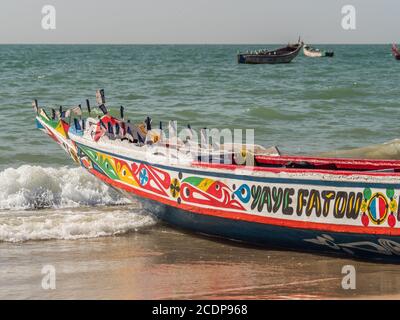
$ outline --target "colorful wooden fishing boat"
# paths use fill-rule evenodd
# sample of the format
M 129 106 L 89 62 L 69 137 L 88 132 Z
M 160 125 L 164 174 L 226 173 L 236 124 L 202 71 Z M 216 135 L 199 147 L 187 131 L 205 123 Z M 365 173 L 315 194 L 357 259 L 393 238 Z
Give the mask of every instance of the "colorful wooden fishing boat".
M 182 161 L 175 162 L 165 156 L 170 146 L 164 139 L 154 138 L 161 132 L 149 128 L 150 121 L 146 121 L 146 141 L 139 138 L 139 131 L 144 128 L 138 124 L 137 139 L 132 139 L 132 130 L 127 130 L 130 122 L 110 116 L 107 112 L 100 119 L 74 120 L 70 126 L 62 116 L 50 116 L 35 104 L 37 126 L 53 139 L 80 165 L 96 177 L 128 197 L 140 200 L 148 211 L 161 220 L 173 226 L 198 233 L 264 246 L 328 254 L 348 255 L 357 258 L 377 260 L 396 263 L 400 261 L 400 161 L 325 158 L 288 156 L 269 153 L 259 147 L 252 155 L 243 148 L 241 154 L 254 160 L 252 165 L 242 165 L 233 160 L 231 164 L 209 162 L 182 152 Z
M 308 45 L 304 45 L 303 48 L 303 52 L 305 56 L 310 57 L 332 57 L 334 56 L 334 52 L 332 51 L 328 51 L 320 50 L 316 48 L 314 48 Z
M 303 43 L 299 41 L 299 42 L 295 44 L 290 44 L 284 47 L 273 50 L 268 50 L 264 49 L 252 52 L 242 53 L 238 53 L 237 57 L 238 63 L 245 64 L 267 64 L 288 63 L 292 61 L 296 57 L 300 51 L 303 45 Z
M 397 44 L 392 44 L 392 53 L 396 60 L 400 60 L 400 52 L 396 45 Z

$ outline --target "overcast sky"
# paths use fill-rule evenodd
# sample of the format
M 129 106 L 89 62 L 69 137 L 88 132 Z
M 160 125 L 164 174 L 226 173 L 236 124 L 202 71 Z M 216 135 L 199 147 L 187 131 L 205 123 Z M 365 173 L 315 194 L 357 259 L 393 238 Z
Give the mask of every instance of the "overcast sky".
M 0 0 L 0 43 L 143 43 L 147 44 L 172 43 L 285 43 L 289 41 L 296 41 L 300 34 L 308 43 L 383 43 L 400 42 L 400 0 L 283 0 L 279 1 L 275 0 Z M 341 25 L 342 15 L 341 8 L 349 3 L 356 8 L 356 30 L 344 30 Z M 56 30 L 42 30 L 41 21 L 43 16 L 41 12 L 43 5 L 53 5 L 56 9 Z

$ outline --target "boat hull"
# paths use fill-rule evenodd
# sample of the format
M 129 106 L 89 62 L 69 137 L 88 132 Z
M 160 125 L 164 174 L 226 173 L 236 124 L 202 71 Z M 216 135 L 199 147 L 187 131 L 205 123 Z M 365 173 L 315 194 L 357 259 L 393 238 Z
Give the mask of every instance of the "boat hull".
M 238 63 L 241 64 L 278 64 L 289 63 L 298 55 L 292 55 L 277 57 L 269 56 L 253 55 L 239 54 L 238 57 Z
M 240 53 L 236 56 L 239 64 L 274 64 L 289 63 L 297 56 L 301 49 L 303 45 L 299 44 L 296 45 L 296 49 L 289 53 L 273 55 L 269 54 L 248 54 Z
M 192 232 L 273 249 L 282 249 L 347 257 L 351 256 L 358 259 L 380 261 L 391 263 L 400 263 L 400 244 L 397 237 L 372 237 L 368 235 L 345 233 L 331 232 L 327 231 L 321 232 L 306 229 L 290 228 L 259 223 L 243 221 L 200 214 L 161 204 L 156 201 L 134 197 L 140 201 L 146 210 L 162 221 L 174 227 Z
M 161 221 L 173 227 L 187 231 L 237 242 L 273 249 L 280 249 L 346 257 L 352 257 L 358 259 L 389 263 L 400 263 L 400 239 L 396 236 L 387 236 L 358 233 L 334 232 L 327 230 L 314 230 L 303 228 L 294 228 L 272 224 L 241 220 L 234 217 L 221 217 L 206 211 L 183 209 L 173 205 L 169 205 L 158 200 L 148 198 L 117 185 L 107 177 L 93 170 L 88 170 L 94 175 L 124 195 L 132 200 L 140 202 L 145 210 Z
M 376 164 L 400 167 L 399 163 L 379 162 L 368 162 L 370 173 L 353 173 L 345 170 L 362 164 L 358 162 L 345 161 L 340 164 L 341 171 L 333 173 L 328 170 L 315 169 L 311 172 L 307 169 L 249 168 L 215 164 L 198 164 L 183 165 L 160 162 L 137 153 L 127 155 L 123 149 L 88 141 L 70 133 L 66 151 L 86 170 L 127 197 L 140 200 L 148 211 L 161 220 L 176 227 L 195 232 L 258 245 L 296 250 L 347 255 L 358 258 L 400 263 L 400 173 L 383 173 L 374 170 Z M 54 140 L 64 138 L 58 131 L 48 127 L 48 122 L 41 121 L 41 125 Z M 276 162 L 288 160 L 274 157 Z
M 218 206 L 225 207 L 231 198 L 225 199 L 218 204 L 214 204 L 215 208 L 201 206 L 196 201 L 186 204 L 179 201 L 171 201 L 163 197 L 150 194 L 138 189 L 119 183 L 94 167 L 88 166 L 83 161 L 83 166 L 100 179 L 131 199 L 139 200 L 146 210 L 162 221 L 179 228 L 194 232 L 271 248 L 281 248 L 309 252 L 351 256 L 355 258 L 389 262 L 396 263 L 400 262 L 400 237 L 391 233 L 379 234 L 379 232 L 362 227 L 361 228 L 343 225 L 321 224 L 317 225 L 312 222 L 318 220 L 311 217 L 307 223 L 297 223 L 293 220 L 278 220 L 238 213 L 233 210 L 225 211 L 219 210 Z M 174 177 L 174 170 L 177 176 L 181 176 L 183 181 L 188 172 L 184 169 L 157 167 L 167 171 Z M 205 172 L 197 171 L 194 173 L 198 179 L 205 180 L 216 179 Z M 276 211 L 276 216 L 282 215 L 285 209 Z M 220 174 L 219 181 L 227 181 L 225 176 Z M 383 193 L 378 192 L 379 197 L 383 197 Z M 246 183 L 246 177 L 243 175 L 243 182 Z M 192 189 L 191 192 L 199 191 L 199 189 Z M 320 181 L 315 184 L 325 184 Z M 147 170 L 151 170 L 147 163 Z M 182 187 L 180 195 L 184 192 Z M 357 219 L 362 216 L 357 214 Z M 279 184 L 275 190 L 279 190 Z M 291 181 L 295 184 L 300 182 Z M 257 195 L 253 194 L 255 200 Z M 171 187 L 174 184 L 169 182 Z M 201 196 L 206 197 L 207 193 Z
M 311 51 L 310 51 L 305 48 L 303 48 L 303 52 L 305 56 L 314 58 L 317 57 L 322 57 L 324 56 L 323 52 L 317 51 L 319 52 Z
M 334 56 L 334 52 L 332 51 L 317 51 L 309 50 L 305 47 L 303 47 L 303 52 L 305 56 L 313 58 L 320 57 L 332 57 Z

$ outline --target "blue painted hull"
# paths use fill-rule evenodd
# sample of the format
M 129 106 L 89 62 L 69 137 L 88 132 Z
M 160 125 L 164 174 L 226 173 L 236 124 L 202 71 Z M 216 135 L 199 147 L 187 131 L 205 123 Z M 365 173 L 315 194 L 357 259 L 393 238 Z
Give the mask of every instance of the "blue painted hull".
M 185 230 L 242 242 L 272 248 L 278 248 L 307 252 L 336 255 L 361 259 L 365 259 L 391 263 L 400 263 L 400 244 L 396 237 L 380 236 L 369 235 L 319 231 L 284 227 L 258 223 L 242 221 L 194 213 L 160 203 L 149 199 L 137 198 L 141 201 L 145 209 L 151 212 L 155 217 L 168 224 Z

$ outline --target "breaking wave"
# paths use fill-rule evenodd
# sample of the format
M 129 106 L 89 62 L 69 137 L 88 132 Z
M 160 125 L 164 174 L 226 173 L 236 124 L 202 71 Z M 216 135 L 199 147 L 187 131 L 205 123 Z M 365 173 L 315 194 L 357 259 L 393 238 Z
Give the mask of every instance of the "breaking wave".
M 65 211 L 60 209 L 53 210 L 27 211 L 21 212 L 9 211 L 7 213 L 0 215 L 0 242 L 21 242 L 31 240 L 43 240 L 58 239 L 69 240 L 91 238 L 120 235 L 140 229 L 155 224 L 155 220 L 150 216 L 134 209 L 111 207 L 97 210 L 90 209 L 84 210 L 80 208 Z
M 65 208 L 82 206 L 126 204 L 129 201 L 123 197 L 118 193 L 79 167 L 75 168 L 63 167 L 58 168 L 24 165 L 17 168 L 8 168 L 0 172 L 0 210 L 42 209 L 45 208 Z
M 154 224 L 155 220 L 141 209 L 139 204 L 128 200 L 81 168 L 62 167 L 58 168 L 24 165 L 17 168 L 8 168 L 0 172 L 0 241 L 9 242 L 19 242 L 31 240 L 71 239 L 94 238 L 124 234 Z

